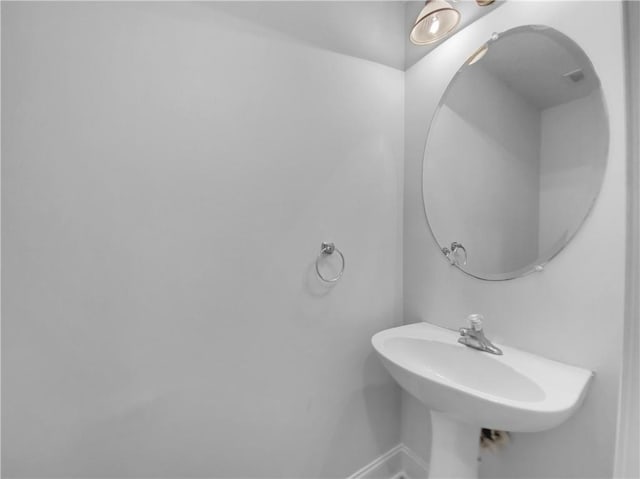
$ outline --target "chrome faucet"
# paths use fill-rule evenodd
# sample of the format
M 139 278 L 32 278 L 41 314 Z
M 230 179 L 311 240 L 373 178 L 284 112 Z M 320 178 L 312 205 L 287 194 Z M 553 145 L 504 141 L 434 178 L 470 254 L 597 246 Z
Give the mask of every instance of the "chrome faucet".
M 498 355 L 503 355 L 502 351 L 488 340 L 485 336 L 482 327 L 483 316 L 479 314 L 473 314 L 468 317 L 471 327 L 469 328 L 460 328 L 459 331 L 461 336 L 458 340 L 458 342 L 472 348 Z

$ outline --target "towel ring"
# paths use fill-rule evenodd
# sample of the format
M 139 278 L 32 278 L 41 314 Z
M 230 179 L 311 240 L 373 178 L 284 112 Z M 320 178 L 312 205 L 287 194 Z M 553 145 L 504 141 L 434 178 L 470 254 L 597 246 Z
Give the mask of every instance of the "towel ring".
M 451 265 L 457 266 L 459 267 L 462 263 L 462 267 L 467 264 L 467 252 L 465 248 L 461 243 L 457 242 L 452 242 L 450 248 L 444 247 L 442 249 L 443 254 L 447 257 Z M 456 257 L 456 251 L 461 250 L 464 254 L 464 258 L 461 264 Z
M 327 283 L 334 283 L 338 281 L 344 273 L 345 265 L 345 260 L 344 256 L 340 250 L 335 247 L 334 243 L 321 242 L 321 251 L 316 259 L 315 266 L 318 277 L 323 281 Z M 342 264 L 341 269 L 335 277 L 331 278 L 327 278 L 322 275 L 319 268 L 319 261 L 326 256 L 333 254 L 334 252 L 338 253 L 341 259 Z

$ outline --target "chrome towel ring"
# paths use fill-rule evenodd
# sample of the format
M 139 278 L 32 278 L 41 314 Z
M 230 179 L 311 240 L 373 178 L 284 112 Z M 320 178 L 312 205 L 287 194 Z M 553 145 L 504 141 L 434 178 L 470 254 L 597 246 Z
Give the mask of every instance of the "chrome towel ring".
M 344 273 L 345 265 L 345 260 L 344 256 L 340 250 L 335 247 L 334 243 L 321 242 L 321 251 L 316 259 L 315 266 L 318 277 L 323 281 L 327 283 L 334 283 L 338 281 Z M 337 252 L 341 259 L 342 266 L 339 272 L 335 277 L 331 278 L 327 278 L 322 275 L 320 271 L 319 265 L 319 261 L 326 256 L 334 254 L 332 253 Z
M 462 265 L 463 266 L 467 264 L 467 252 L 465 248 L 461 243 L 457 242 L 452 242 L 450 248 L 444 247 L 442 249 L 443 254 L 447 257 L 451 265 L 458 266 Z M 464 254 L 464 258 L 461 264 L 458 259 L 457 254 L 459 250 Z

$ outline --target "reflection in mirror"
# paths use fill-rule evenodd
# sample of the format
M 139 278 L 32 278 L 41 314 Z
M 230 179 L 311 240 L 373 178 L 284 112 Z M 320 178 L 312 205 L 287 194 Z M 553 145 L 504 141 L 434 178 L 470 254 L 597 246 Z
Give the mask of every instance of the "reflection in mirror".
M 498 280 L 514 278 L 535 270 L 555 256 L 574 235 L 588 214 L 598 194 L 605 170 L 608 150 L 608 124 L 600 82 L 589 59 L 577 44 L 556 30 L 540 26 L 523 26 L 492 36 L 483 55 L 472 55 L 457 73 L 444 94 L 430 127 L 423 165 L 423 196 L 429 226 L 441 250 L 455 242 L 462 244 L 467 253 L 466 264 L 454 262 L 461 270 L 481 279 Z

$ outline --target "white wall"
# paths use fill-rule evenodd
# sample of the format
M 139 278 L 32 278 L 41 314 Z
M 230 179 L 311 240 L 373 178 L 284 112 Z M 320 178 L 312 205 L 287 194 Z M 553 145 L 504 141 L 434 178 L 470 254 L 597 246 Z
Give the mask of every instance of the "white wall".
M 484 455 L 480 476 L 509 478 L 612 477 L 624 299 L 625 225 L 625 172 L 623 58 L 620 2 L 598 2 L 508 2 L 445 42 L 406 72 L 405 103 L 404 305 L 406 322 L 427 321 L 449 328 L 461 326 L 470 312 L 485 313 L 487 334 L 492 339 L 548 357 L 595 370 L 596 376 L 582 409 L 564 424 L 551 431 L 533 434 L 514 434 L 512 446 L 498 455 Z M 495 31 L 502 31 L 522 24 L 546 24 L 568 35 L 582 47 L 591 59 L 601 79 L 610 120 L 610 146 L 607 169 L 601 194 L 589 219 L 568 247 L 548 265 L 543 273 L 505 282 L 487 282 L 476 280 L 449 266 L 429 235 L 421 203 L 420 172 L 427 129 L 436 106 L 449 81 L 466 58 Z M 415 451 L 427 455 L 429 433 L 426 409 L 406 395 L 403 399 L 403 441 Z M 608 35 L 594 35 L 593 31 L 606 31 Z
M 344 477 L 399 442 L 399 392 L 369 346 L 371 334 L 402 322 L 401 227 L 403 152 L 403 72 L 333 51 L 221 11 L 214 3 L 2 3 L 2 477 Z M 334 241 L 346 256 L 347 270 L 335 288 L 323 287 L 314 275 L 313 264 L 322 240 Z
M 216 1 L 210 7 L 238 18 L 246 19 L 259 24 L 261 29 L 266 26 L 306 44 L 356 57 L 365 59 L 404 70 L 404 45 L 407 38 L 405 23 L 405 7 L 394 1 L 362 0 L 354 0 L 328 2 L 324 0 L 288 0 Z

